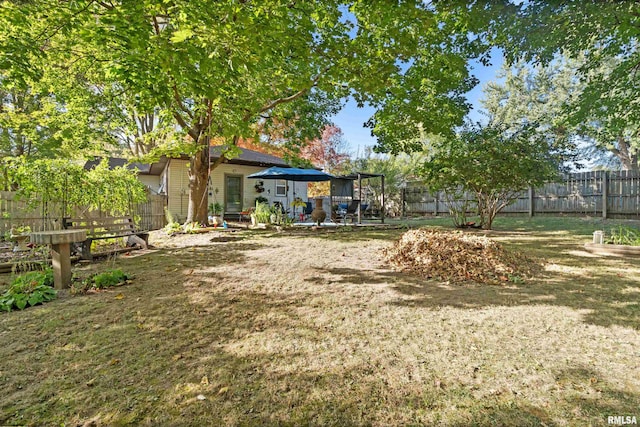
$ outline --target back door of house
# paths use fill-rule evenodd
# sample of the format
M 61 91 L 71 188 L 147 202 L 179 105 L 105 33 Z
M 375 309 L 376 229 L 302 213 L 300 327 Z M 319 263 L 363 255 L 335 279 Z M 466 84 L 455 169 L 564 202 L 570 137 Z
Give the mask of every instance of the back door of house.
M 225 200 L 225 212 L 233 213 L 237 213 L 242 211 L 242 183 L 243 177 L 235 175 L 226 175 L 225 178 L 226 183 Z

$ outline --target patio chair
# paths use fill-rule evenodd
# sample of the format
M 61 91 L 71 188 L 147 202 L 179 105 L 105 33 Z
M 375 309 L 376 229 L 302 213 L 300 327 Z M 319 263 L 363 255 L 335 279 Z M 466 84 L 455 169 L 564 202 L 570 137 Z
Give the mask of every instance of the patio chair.
M 357 217 L 357 213 L 360 205 L 360 200 L 355 200 L 355 199 L 351 201 L 351 202 L 347 207 L 345 212 L 342 217 L 343 222 L 346 224 L 348 218 L 352 219 L 352 223 L 354 223 Z
M 314 209 L 313 200 L 309 200 L 306 202 L 306 206 L 303 211 L 303 219 L 306 220 L 310 218 L 312 213 Z

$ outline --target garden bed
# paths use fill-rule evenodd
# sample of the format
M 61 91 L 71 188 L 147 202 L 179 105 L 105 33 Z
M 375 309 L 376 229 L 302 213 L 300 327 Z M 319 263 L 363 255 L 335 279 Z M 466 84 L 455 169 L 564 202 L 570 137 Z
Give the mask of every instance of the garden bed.
M 640 246 L 623 245 L 611 244 L 606 244 L 586 243 L 585 246 L 586 250 L 592 253 L 600 255 L 621 256 L 625 256 L 640 257 Z

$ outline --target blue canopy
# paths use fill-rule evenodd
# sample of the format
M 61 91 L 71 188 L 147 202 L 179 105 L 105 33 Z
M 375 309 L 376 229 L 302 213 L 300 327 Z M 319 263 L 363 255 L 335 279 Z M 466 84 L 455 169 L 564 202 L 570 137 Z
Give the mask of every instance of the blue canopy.
M 247 178 L 262 179 L 277 179 L 293 181 L 312 182 L 328 181 L 335 177 L 324 172 L 314 169 L 289 168 L 279 167 L 272 167 L 261 171 L 257 172 L 247 176 Z

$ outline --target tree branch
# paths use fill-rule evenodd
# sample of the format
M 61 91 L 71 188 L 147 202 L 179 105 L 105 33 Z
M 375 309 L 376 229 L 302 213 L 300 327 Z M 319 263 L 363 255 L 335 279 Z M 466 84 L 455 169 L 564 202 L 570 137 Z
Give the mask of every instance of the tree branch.
M 192 113 L 189 109 L 185 107 L 183 103 L 176 84 L 174 80 L 173 83 L 172 87 L 174 99 L 176 102 L 179 109 L 186 113 L 188 118 L 189 118 L 192 122 L 194 118 Z M 173 80 L 173 79 L 170 75 L 170 79 Z
M 48 40 L 52 37 L 66 25 L 70 22 L 71 18 L 74 18 L 89 9 L 89 8 L 96 0 L 90 0 L 86 6 L 75 13 L 65 21 L 64 21 L 59 25 L 54 28 L 52 32 L 47 35 L 43 40 Z M 37 42 L 43 36 L 47 33 L 48 28 L 46 28 L 34 38 Z
M 294 101 L 307 93 L 310 89 L 314 87 L 320 79 L 332 66 L 327 66 L 312 79 L 310 85 L 287 97 L 280 98 L 273 101 L 269 103 L 263 107 L 258 111 L 259 114 L 272 109 L 278 105 Z M 248 112 L 245 116 L 245 120 L 249 120 L 250 116 Z

